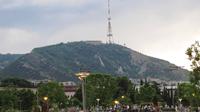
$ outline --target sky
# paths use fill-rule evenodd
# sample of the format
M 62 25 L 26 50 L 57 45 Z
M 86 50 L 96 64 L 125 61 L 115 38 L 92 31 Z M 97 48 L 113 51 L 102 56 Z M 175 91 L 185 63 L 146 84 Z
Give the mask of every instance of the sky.
M 107 0 L 0 0 L 0 53 L 29 53 L 33 48 L 60 43 L 63 42 L 68 42 L 90 40 L 100 40 L 104 42 L 109 41 L 106 36 L 107 30 Z M 113 35 L 115 43 L 123 45 L 147 55 L 166 60 L 179 66 L 185 66 L 188 70 L 190 64 L 185 53 L 187 48 L 196 41 L 200 41 L 200 0 L 111 0 L 111 7 L 112 25 Z

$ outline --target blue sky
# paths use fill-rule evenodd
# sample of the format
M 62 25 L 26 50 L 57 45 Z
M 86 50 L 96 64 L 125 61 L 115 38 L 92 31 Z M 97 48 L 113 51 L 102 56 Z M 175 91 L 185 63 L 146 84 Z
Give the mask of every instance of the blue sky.
M 106 36 L 107 28 L 107 23 L 106 19 L 107 15 L 107 0 L 0 0 L 0 53 L 29 53 L 33 48 L 64 42 L 86 40 L 101 40 L 105 42 L 108 40 Z M 115 42 L 122 45 L 125 43 L 127 47 L 145 54 L 151 56 L 167 60 L 175 64 L 189 68 L 189 63 L 184 53 L 187 48 L 196 40 L 200 40 L 200 13 L 199 0 L 111 0 L 111 5 L 113 33 Z

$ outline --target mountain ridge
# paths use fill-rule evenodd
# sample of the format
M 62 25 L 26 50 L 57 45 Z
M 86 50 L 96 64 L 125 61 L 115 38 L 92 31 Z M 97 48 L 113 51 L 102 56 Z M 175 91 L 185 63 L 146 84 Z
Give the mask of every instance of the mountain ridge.
M 176 70 L 169 70 L 173 67 L 177 67 L 176 65 L 172 64 L 167 61 L 148 56 L 121 45 L 113 44 L 106 44 L 99 41 L 81 41 L 79 42 L 69 42 L 65 44 L 64 43 L 48 46 L 33 49 L 30 53 L 24 55 L 8 66 L 2 70 L 4 74 L 9 74 L 10 77 L 16 76 L 28 79 L 41 79 L 64 80 L 77 80 L 74 74 L 82 70 L 88 70 L 92 72 L 99 72 L 106 73 L 118 76 L 126 76 L 130 78 L 141 78 L 150 77 L 162 79 L 167 80 L 185 80 L 189 77 L 185 74 L 188 74 L 188 71 L 180 68 Z
M 1 70 L 16 60 L 24 54 L 8 54 L 10 53 L 6 54 L 1 54 L 0 52 L 0 70 Z

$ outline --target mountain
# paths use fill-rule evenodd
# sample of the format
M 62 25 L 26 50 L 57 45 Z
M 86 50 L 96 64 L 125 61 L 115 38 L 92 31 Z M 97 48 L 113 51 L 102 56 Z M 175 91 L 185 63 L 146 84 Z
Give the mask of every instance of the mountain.
M 105 44 L 98 41 L 85 41 L 81 42 L 77 42 L 65 43 L 67 44 L 62 43 L 55 45 L 38 48 L 33 49 L 32 52 L 24 55 L 11 64 L 6 67 L 2 70 L 4 77 L 19 77 L 29 79 L 47 79 L 64 81 L 69 80 L 78 80 L 74 74 L 82 70 L 88 70 L 92 72 L 96 72 L 107 73 L 117 76 L 127 76 L 130 78 L 143 78 L 148 77 L 157 78 L 165 80 L 186 80 L 187 78 L 188 71 L 177 67 L 177 66 L 166 61 L 147 56 L 138 52 L 123 46 L 115 44 Z
M 4 68 L 16 60 L 23 55 L 21 54 L 0 54 L 0 70 L 4 69 Z

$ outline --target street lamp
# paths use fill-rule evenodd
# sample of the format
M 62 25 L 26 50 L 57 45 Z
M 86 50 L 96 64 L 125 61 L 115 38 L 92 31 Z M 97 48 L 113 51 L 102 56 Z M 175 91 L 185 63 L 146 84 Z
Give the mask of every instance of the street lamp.
M 45 100 L 43 101 L 47 101 L 48 99 L 48 97 L 46 95 L 43 99 Z
M 118 102 L 120 101 L 116 100 L 113 102 L 117 105 L 120 103 Z
M 100 99 L 98 98 L 96 99 L 97 101 L 98 112 L 99 112 L 99 103 Z
M 181 105 L 182 98 L 180 98 L 178 99 L 180 103 L 179 108 L 181 108 L 182 104 Z
M 86 105 L 85 92 L 85 88 L 84 85 L 85 85 L 84 81 L 85 83 L 84 79 L 91 74 L 88 72 L 80 72 L 75 75 L 82 81 L 82 92 L 83 106 L 83 112 L 86 112 Z
M 46 112 L 50 111 L 47 109 L 49 108 L 48 105 L 48 98 L 49 97 L 45 96 L 43 98 L 45 105 L 45 112 Z
M 179 98 L 180 103 L 181 103 L 182 99 L 183 98 Z
M 118 100 L 114 100 L 114 104 L 115 104 L 114 108 L 117 109 L 118 107 L 119 101 Z

